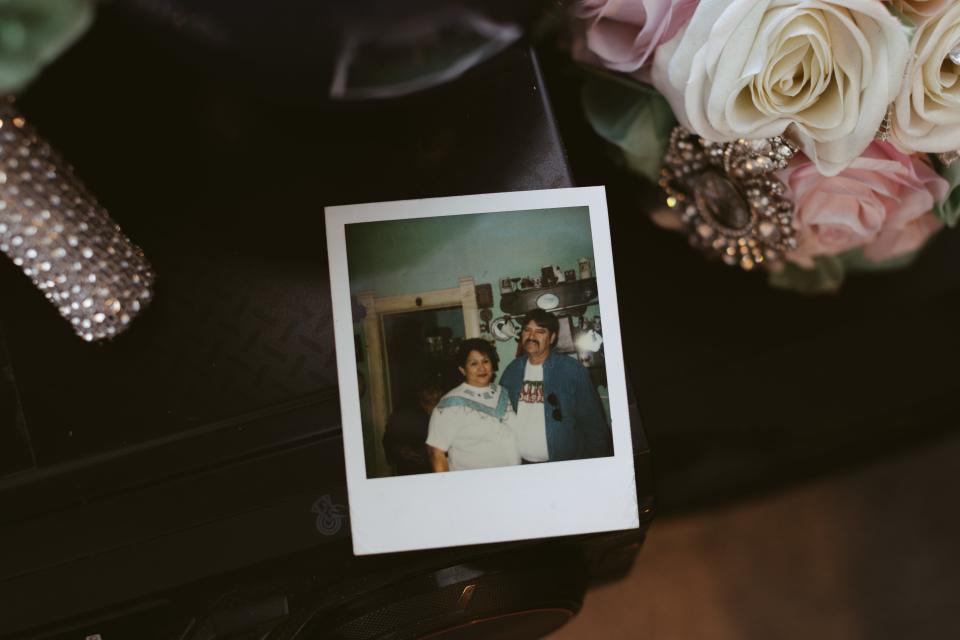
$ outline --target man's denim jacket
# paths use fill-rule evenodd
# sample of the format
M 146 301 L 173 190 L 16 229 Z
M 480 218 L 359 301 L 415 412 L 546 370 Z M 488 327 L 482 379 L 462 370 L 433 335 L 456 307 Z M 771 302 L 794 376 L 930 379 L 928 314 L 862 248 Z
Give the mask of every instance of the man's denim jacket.
M 551 351 L 543 365 L 544 407 L 547 445 L 550 461 L 568 460 L 608 456 L 613 454 L 610 429 L 600 400 L 592 383 L 588 370 L 573 358 Z M 500 383 L 507 391 L 513 407 L 516 412 L 528 355 L 523 354 L 508 365 L 502 375 Z M 552 394 L 556 399 L 556 404 L 551 404 L 548 400 Z M 557 410 L 561 416 L 559 421 L 554 416 Z

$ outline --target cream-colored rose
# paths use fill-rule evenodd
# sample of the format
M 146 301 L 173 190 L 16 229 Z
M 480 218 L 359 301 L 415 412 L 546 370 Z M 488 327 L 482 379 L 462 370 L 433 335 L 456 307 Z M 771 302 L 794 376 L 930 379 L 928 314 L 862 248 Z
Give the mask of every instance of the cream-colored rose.
M 913 53 L 900 94 L 896 99 L 892 130 L 895 143 L 907 151 L 946 152 L 960 149 L 960 3 L 955 3 L 921 25 L 912 42 Z
M 793 138 L 824 175 L 837 175 L 865 150 L 881 126 L 887 107 L 898 95 L 910 46 L 903 26 L 879 0 L 701 0 L 691 21 L 682 33 L 656 50 L 653 68 L 653 84 L 666 96 L 682 124 L 710 141 L 762 138 L 785 134 Z
M 891 0 L 891 5 L 893 6 L 906 16 L 918 22 L 925 20 L 932 16 L 939 14 L 943 9 L 952 3 L 956 2 L 956 0 Z

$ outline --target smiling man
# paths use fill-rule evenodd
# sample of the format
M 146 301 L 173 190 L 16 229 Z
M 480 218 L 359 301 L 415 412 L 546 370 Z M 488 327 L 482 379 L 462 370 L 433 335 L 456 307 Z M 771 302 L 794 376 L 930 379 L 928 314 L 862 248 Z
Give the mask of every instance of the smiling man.
M 587 370 L 575 360 L 554 351 L 559 331 L 559 321 L 553 314 L 536 308 L 524 318 L 521 342 L 524 353 L 513 361 L 503 373 L 501 384 L 507 391 L 516 414 L 519 453 L 524 463 L 533 463 L 599 457 L 612 455 L 611 432 L 600 401 Z

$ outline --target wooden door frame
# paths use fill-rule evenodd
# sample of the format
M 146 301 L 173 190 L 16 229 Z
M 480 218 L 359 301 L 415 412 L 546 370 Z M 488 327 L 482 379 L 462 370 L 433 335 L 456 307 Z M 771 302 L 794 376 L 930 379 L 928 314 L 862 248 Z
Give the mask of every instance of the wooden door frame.
M 374 468 L 378 478 L 389 474 L 389 469 L 382 443 L 390 408 L 388 369 L 382 320 L 384 316 L 421 310 L 456 307 L 462 308 L 464 320 L 464 335 L 468 338 L 480 337 L 480 320 L 476 297 L 476 285 L 473 277 L 459 277 L 458 287 L 385 297 L 376 297 L 373 291 L 360 292 L 356 298 L 366 311 L 362 324 L 366 348 L 369 378 L 368 383 L 371 405 L 371 419 L 373 423 L 375 452 Z

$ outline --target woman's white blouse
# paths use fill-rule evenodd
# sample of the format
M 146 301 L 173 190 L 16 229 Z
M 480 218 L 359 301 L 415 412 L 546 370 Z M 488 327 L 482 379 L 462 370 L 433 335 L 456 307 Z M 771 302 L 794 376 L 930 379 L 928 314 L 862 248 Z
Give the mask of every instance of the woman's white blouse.
M 520 461 L 514 424 L 515 415 L 506 392 L 499 384 L 486 387 L 474 387 L 463 383 L 448 393 L 441 399 L 431 415 L 426 443 L 449 454 L 450 471 L 518 465 Z

